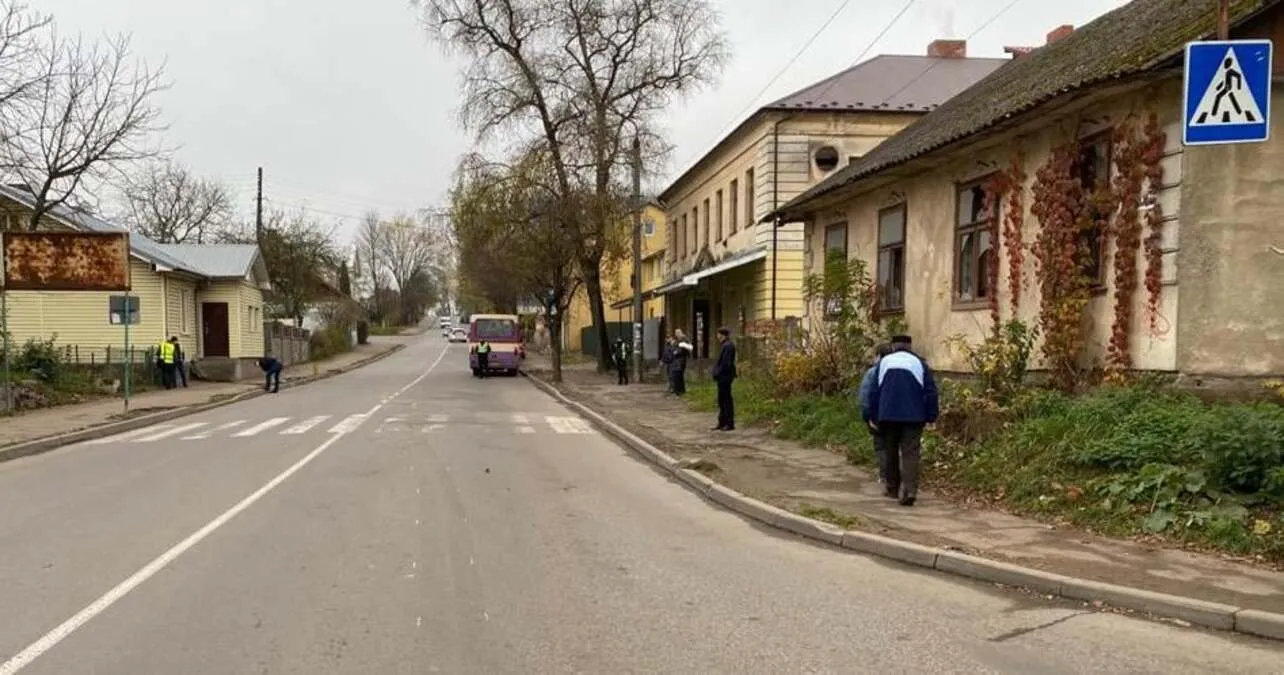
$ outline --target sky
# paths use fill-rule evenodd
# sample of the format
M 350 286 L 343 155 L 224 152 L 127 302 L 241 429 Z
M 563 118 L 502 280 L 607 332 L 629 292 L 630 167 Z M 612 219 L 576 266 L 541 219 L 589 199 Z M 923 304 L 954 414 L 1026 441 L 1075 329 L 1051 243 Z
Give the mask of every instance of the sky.
M 371 209 L 387 214 L 444 206 L 457 159 L 474 145 L 458 123 L 459 65 L 428 39 L 409 0 L 28 0 L 31 5 L 55 18 L 60 31 L 93 37 L 129 33 L 137 56 L 152 64 L 162 64 L 171 87 L 158 98 L 168 126 L 163 140 L 177 159 L 198 174 L 224 181 L 242 214 L 252 215 L 257 166 L 264 169 L 264 194 L 269 206 L 306 212 L 333 227 L 340 240 L 349 238 L 362 215 Z M 760 106 L 878 54 L 922 54 L 934 38 L 967 38 L 970 56 L 1003 57 L 1003 46 L 1041 46 L 1048 31 L 1062 24 L 1081 25 L 1126 2 L 1122 0 L 916 0 L 898 21 L 890 23 L 906 3 L 898 0 L 711 0 L 721 13 L 732 54 L 716 85 L 675 103 L 661 125 L 675 149 L 650 188 L 659 191 Z M 812 37 L 841 6 L 842 10 L 813 41 Z

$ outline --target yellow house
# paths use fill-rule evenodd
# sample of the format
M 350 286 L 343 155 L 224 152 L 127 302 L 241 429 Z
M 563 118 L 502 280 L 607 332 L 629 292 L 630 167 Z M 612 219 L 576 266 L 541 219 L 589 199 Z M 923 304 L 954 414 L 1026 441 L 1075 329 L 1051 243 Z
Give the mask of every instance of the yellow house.
M 662 278 L 665 220 L 665 214 L 658 201 L 652 200 L 642 209 L 642 237 L 644 320 L 663 317 L 663 299 L 655 297 L 654 290 Z M 607 323 L 632 323 L 632 279 L 633 267 L 631 256 L 628 260 L 612 262 L 604 272 L 603 279 L 604 303 Z M 587 294 L 582 286 L 577 291 L 566 313 L 563 333 L 565 351 L 578 352 L 584 350 L 583 335 L 585 329 L 593 325 Z M 626 234 L 631 233 L 631 226 L 623 229 Z M 627 244 L 631 252 L 631 239 Z
M 137 233 L 130 235 L 130 293 L 55 291 L 13 291 L 6 293 L 8 327 L 12 342 L 19 345 L 31 339 L 52 340 L 82 362 L 123 359 L 127 353 L 141 362 L 147 349 L 174 335 L 201 377 L 212 379 L 239 379 L 255 372 L 253 361 L 264 354 L 263 292 L 270 287 L 267 269 L 256 245 L 161 245 Z M 53 230 L 116 232 L 124 228 L 61 206 L 50 213 L 41 226 Z M 15 186 L 0 185 L 0 209 L 7 230 L 31 213 L 35 201 L 30 192 Z M 124 324 L 128 319 L 130 349 L 126 350 Z
M 964 40 L 937 40 L 930 44 L 926 56 L 888 55 L 875 57 L 757 110 L 663 191 L 659 198 L 666 208 L 666 280 L 655 292 L 665 299 L 669 329 L 683 328 L 693 339 L 698 357 L 707 357 L 713 329 L 724 325 L 742 331 L 750 321 L 802 316 L 805 236 L 802 222 L 758 225 L 758 219 L 877 147 L 884 140 L 1009 61 L 967 57 Z
M 1182 67 L 1186 42 L 1211 39 L 1215 32 L 1217 0 L 1136 0 L 1076 30 L 1068 26 L 1049 34 L 1049 41 L 961 93 L 850 166 L 765 217 L 805 221 L 811 234 L 810 269 L 818 272 L 829 249 L 864 261 L 876 278 L 883 312 L 903 314 L 917 350 L 942 370 L 967 371 L 968 363 L 945 344 L 955 334 L 979 341 L 994 323 L 1015 317 L 1048 333 L 1040 308 L 1059 306 L 1069 277 L 1083 282 L 1070 291 L 1086 302 L 1080 322 L 1052 329 L 1081 345 L 1072 358 L 1081 365 L 1172 372 L 1206 384 L 1221 378 L 1284 374 L 1284 269 L 1282 219 L 1284 215 L 1284 128 L 1274 119 L 1268 142 L 1217 146 L 1182 146 Z M 1284 13 L 1278 0 L 1255 0 L 1233 5 L 1231 38 L 1283 38 Z M 1056 268 L 1067 246 L 1049 246 L 1061 232 L 1077 237 L 1080 259 Z M 1081 214 L 1092 225 L 1085 236 L 1070 226 Z M 1256 107 L 1281 109 L 1278 90 Z M 1284 60 L 1271 64 L 1277 82 L 1284 73 Z M 1076 269 L 1079 274 L 1044 274 L 1049 269 Z

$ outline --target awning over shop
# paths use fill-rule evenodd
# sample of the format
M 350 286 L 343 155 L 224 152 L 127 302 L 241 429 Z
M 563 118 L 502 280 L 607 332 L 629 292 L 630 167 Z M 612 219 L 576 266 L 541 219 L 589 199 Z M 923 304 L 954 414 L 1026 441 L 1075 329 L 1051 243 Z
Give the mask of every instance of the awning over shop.
M 653 291 L 655 295 L 664 295 L 694 287 L 702 280 L 744 265 L 765 259 L 769 252 L 764 248 L 758 248 L 732 257 L 710 267 L 685 275 L 681 278 L 659 287 Z

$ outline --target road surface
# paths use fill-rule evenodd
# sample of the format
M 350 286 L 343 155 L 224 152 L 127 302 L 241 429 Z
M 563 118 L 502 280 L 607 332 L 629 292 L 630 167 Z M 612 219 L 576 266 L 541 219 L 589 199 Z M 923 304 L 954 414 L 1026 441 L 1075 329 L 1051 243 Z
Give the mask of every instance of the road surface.
M 1084 610 L 812 544 L 763 529 L 705 502 L 624 452 L 521 378 L 472 379 L 463 349 L 427 335 L 388 359 L 346 375 L 114 438 L 0 465 L 0 674 L 256 673 L 896 673 L 1280 673 L 1284 650 L 1272 643 Z

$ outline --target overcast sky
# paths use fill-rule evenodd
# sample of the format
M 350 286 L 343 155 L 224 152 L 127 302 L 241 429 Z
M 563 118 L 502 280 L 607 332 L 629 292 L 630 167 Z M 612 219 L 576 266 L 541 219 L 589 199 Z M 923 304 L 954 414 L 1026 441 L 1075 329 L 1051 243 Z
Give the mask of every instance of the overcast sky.
M 309 209 L 316 217 L 339 222 L 343 234 L 369 208 L 388 213 L 443 204 L 456 160 L 471 144 L 457 124 L 458 68 L 427 40 L 407 0 L 29 0 L 37 9 L 54 15 L 62 31 L 95 35 L 130 32 L 138 55 L 151 62 L 164 62 L 172 87 L 160 101 L 170 126 L 165 142 L 177 148 L 177 158 L 199 173 L 226 181 L 245 213 L 252 213 L 256 166 L 265 168 L 265 195 L 274 206 Z M 1064 23 L 1080 25 L 1122 4 L 1124 0 L 920 0 L 871 48 L 871 42 L 903 7 L 902 0 L 850 0 L 833 22 L 764 93 L 764 89 L 844 0 L 715 0 L 732 43 L 732 57 L 717 87 L 680 103 L 663 123 L 677 149 L 662 175 L 671 179 L 695 161 L 752 109 L 850 66 L 868 48 L 867 58 L 882 53 L 921 54 L 931 40 L 941 37 L 969 38 L 970 56 L 1003 56 L 1004 45 L 1040 45 L 1049 30 Z

